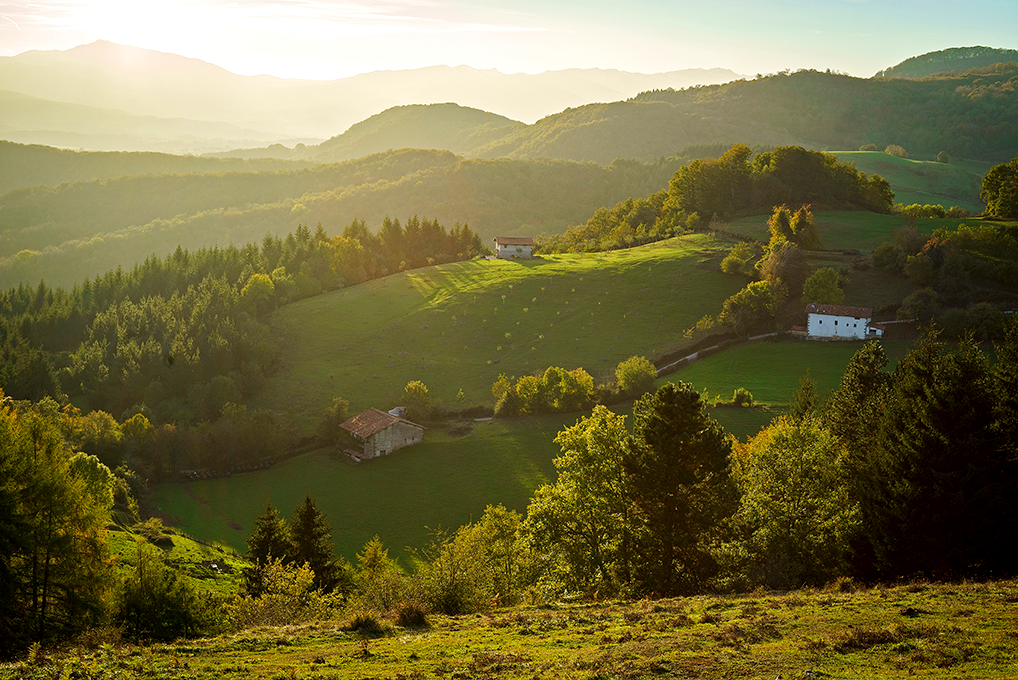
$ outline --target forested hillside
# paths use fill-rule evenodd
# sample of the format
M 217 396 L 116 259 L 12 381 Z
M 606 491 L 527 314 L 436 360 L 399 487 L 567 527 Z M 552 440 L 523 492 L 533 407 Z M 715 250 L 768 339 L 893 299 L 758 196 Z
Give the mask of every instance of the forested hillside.
M 796 144 L 817 149 L 855 149 L 871 143 L 882 149 L 891 144 L 902 146 L 915 157 L 932 159 L 943 150 L 959 159 L 1006 160 L 1018 154 L 1018 64 L 1007 64 L 975 71 L 918 80 L 894 79 L 862 79 L 834 73 L 813 71 L 786 72 L 718 85 L 644 92 L 626 101 L 594 104 L 568 109 L 527 126 L 450 104 L 404 107 L 387 110 L 317 147 L 310 146 L 291 151 L 279 147 L 243 151 L 242 156 L 335 160 L 404 146 L 449 148 L 468 157 L 558 158 L 607 164 L 618 158 L 649 160 L 671 155 L 688 146 L 744 142 L 765 146 Z
M 961 72 L 973 69 L 983 68 L 999 63 L 1018 62 L 1018 50 L 994 48 L 981 46 L 951 48 L 932 52 L 910 58 L 894 66 L 878 72 L 874 77 L 893 78 L 917 78 L 949 72 Z
M 0 198 L 0 288 L 26 281 L 66 285 L 119 266 L 130 267 L 154 252 L 170 252 L 179 245 L 189 249 L 254 241 L 269 233 L 284 234 L 299 224 L 321 224 L 332 234 L 356 218 L 378 226 L 387 215 L 425 215 L 447 224 L 468 224 L 486 240 L 507 233 L 527 235 L 558 231 L 587 218 L 593 211 L 632 195 L 644 195 L 663 186 L 680 164 L 676 158 L 649 163 L 619 162 L 605 168 L 592 163 L 540 160 L 465 160 L 445 151 L 402 150 L 374 155 L 355 161 L 280 172 L 152 175 L 17 189 Z
M 251 172 L 303 167 L 311 163 L 282 161 L 269 159 L 243 160 L 237 158 L 219 159 L 146 152 L 83 152 L 38 145 L 26 145 L 0 140 L 0 195 L 16 188 L 42 184 L 53 185 L 64 183 L 108 179 L 129 175 L 181 173 L 219 173 L 237 171 Z

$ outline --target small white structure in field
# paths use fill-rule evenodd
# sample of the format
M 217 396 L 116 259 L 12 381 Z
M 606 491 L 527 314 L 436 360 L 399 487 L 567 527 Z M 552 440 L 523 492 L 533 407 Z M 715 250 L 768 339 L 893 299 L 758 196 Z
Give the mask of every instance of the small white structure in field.
M 496 257 L 500 259 L 530 259 L 532 256 L 532 249 L 534 245 L 533 239 L 528 237 L 496 237 L 492 240 L 495 242 Z
M 358 460 L 362 458 L 373 458 L 391 453 L 396 450 L 422 442 L 424 438 L 424 427 L 395 415 L 372 408 L 343 422 L 340 427 L 350 433 L 363 447 L 362 451 L 348 451 L 351 456 Z
M 807 337 L 838 339 L 856 339 L 879 338 L 883 336 L 883 326 L 871 324 L 873 308 L 866 308 L 847 306 L 810 303 L 806 309 L 808 314 Z

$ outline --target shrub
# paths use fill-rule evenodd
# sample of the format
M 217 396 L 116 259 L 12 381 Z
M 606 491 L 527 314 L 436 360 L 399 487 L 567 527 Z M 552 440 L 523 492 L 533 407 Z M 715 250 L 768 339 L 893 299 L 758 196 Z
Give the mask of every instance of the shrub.
M 940 163 L 951 164 L 951 157 L 946 151 L 942 151 L 938 153 L 936 160 Z
M 878 151 L 879 149 L 875 143 L 869 143 L 859 147 L 859 151 Z
M 754 398 L 751 392 L 741 386 L 735 390 L 733 394 L 732 405 L 738 407 L 751 407 L 754 403 Z
M 615 373 L 619 389 L 623 393 L 629 396 L 638 396 L 652 390 L 657 377 L 657 372 L 652 362 L 645 357 L 639 356 L 633 356 L 618 364 Z
M 396 613 L 396 622 L 400 627 L 413 629 L 430 627 L 430 624 L 425 609 L 417 603 L 409 602 L 405 602 L 398 607 Z
M 884 153 L 894 156 L 907 159 L 909 156 L 907 152 L 904 148 L 896 144 L 892 144 L 885 147 Z

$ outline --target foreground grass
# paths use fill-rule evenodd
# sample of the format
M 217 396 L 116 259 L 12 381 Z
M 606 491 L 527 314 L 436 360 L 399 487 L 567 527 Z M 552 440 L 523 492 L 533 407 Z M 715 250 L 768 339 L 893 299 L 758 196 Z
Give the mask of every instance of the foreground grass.
M 58 654 L 35 665 L 0 665 L 0 678 L 92 677 L 321 679 L 358 678 L 644 678 L 666 676 L 694 678 L 1002 678 L 1018 676 L 1018 584 L 1014 580 L 985 583 L 933 584 L 922 583 L 851 591 L 852 587 L 736 596 L 550 605 L 496 610 L 486 614 L 454 617 L 432 615 L 427 628 L 405 629 L 384 622 L 377 633 L 351 630 L 350 618 L 303 626 L 255 629 L 221 637 L 145 647 L 123 647 Z
M 350 400 L 353 413 L 371 407 L 388 408 L 401 403 L 403 387 L 411 380 L 423 380 L 433 399 L 451 408 L 493 403 L 490 388 L 500 372 L 519 377 L 554 365 L 570 369 L 582 366 L 593 375 L 611 375 L 618 362 L 635 354 L 652 358 L 672 352 L 687 344 L 681 333 L 706 313 L 716 314 L 723 301 L 745 283 L 721 273 L 717 264 L 730 244 L 697 234 L 612 253 L 551 255 L 525 262 L 475 260 L 406 272 L 288 305 L 275 314 L 273 325 L 286 351 L 274 376 L 268 379 L 253 405 L 289 415 L 305 433 L 312 430 L 335 395 Z

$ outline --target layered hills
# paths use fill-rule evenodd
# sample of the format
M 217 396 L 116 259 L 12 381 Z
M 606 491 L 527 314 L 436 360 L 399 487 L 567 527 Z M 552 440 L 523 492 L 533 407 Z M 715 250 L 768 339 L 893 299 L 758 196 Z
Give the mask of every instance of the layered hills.
M 20 111 L 33 110 L 40 120 L 6 112 L 0 115 L 0 133 L 10 140 L 98 149 L 121 149 L 184 152 L 211 152 L 277 142 L 292 144 L 325 139 L 370 116 L 393 106 L 451 101 L 530 122 L 568 107 L 627 98 L 649 89 L 724 82 L 739 77 L 728 69 L 691 69 L 650 75 L 601 69 L 575 69 L 535 74 L 509 74 L 460 66 L 438 66 L 402 71 L 381 71 L 328 81 L 286 79 L 269 76 L 241 76 L 197 59 L 99 41 L 64 51 L 34 51 L 0 59 L 0 90 L 33 98 L 19 101 Z M 66 116 L 68 105 L 90 107 Z M 134 117 L 157 117 L 160 121 L 138 120 Z
M 370 118 L 318 146 L 247 150 L 241 156 L 336 161 L 403 146 L 451 148 L 467 157 L 556 158 L 607 164 L 617 158 L 648 160 L 668 156 L 690 145 L 727 144 L 742 141 L 764 146 L 795 145 L 821 149 L 855 149 L 867 144 L 904 146 L 911 154 L 931 158 L 943 150 L 959 158 L 1001 161 L 1018 155 L 1018 68 L 1018 64 L 1005 64 L 988 73 L 979 71 L 919 80 L 897 79 L 862 79 L 829 72 L 803 71 L 703 87 L 647 91 L 628 100 L 568 109 L 528 125 L 450 104 L 393 108 Z

